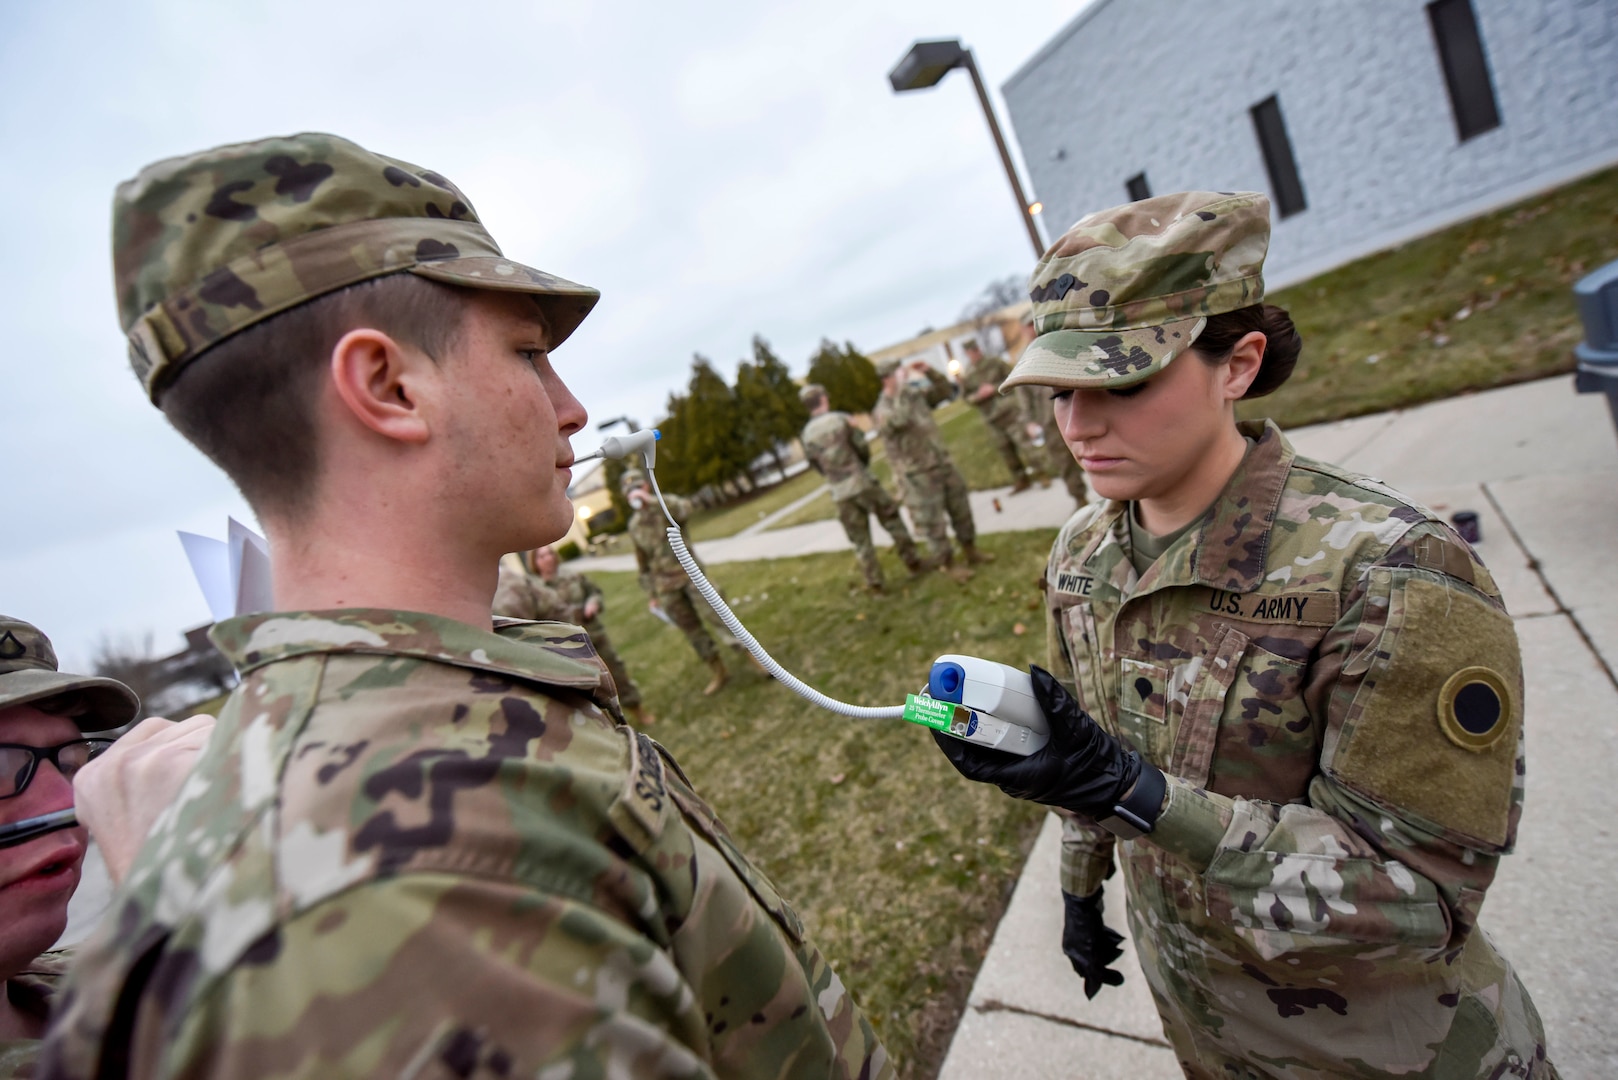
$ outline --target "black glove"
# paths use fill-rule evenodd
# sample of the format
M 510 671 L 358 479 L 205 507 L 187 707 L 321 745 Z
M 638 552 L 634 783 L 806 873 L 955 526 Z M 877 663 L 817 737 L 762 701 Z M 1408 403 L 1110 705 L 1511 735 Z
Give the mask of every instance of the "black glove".
M 1141 783 L 1142 806 L 1133 810 L 1150 828 L 1160 808 L 1150 800 L 1154 792 L 1159 804 L 1163 794 L 1162 775 L 1152 766 L 1143 764 L 1138 755 L 1099 726 L 1046 670 L 1032 665 L 1030 672 L 1035 697 L 1050 725 L 1050 741 L 1033 755 L 1019 756 L 991 748 L 975 745 L 934 730 L 934 739 L 955 768 L 968 779 L 995 784 L 1010 796 L 1062 808 L 1098 820 L 1110 817 L 1146 770 L 1151 774 Z
M 1074 970 L 1084 981 L 1084 989 L 1087 999 L 1093 999 L 1104 985 L 1121 986 L 1125 980 L 1122 973 L 1109 967 L 1122 956 L 1122 935 L 1106 926 L 1103 919 L 1103 892 L 1099 889 L 1090 897 L 1079 897 L 1063 891 L 1064 921 L 1062 948 Z

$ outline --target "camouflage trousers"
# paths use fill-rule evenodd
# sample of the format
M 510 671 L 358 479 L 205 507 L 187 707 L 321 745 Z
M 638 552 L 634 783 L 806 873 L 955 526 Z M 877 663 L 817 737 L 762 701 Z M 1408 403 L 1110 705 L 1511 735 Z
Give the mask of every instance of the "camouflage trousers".
M 925 538 L 932 555 L 943 558 L 951 555 L 949 528 L 953 527 L 957 539 L 964 545 L 974 544 L 976 531 L 964 478 L 956 466 L 952 463 L 921 471 L 907 473 L 903 485 L 903 498 L 912 515 L 917 534 Z
M 718 646 L 704 623 L 703 614 L 712 610 L 690 584 L 679 588 L 659 589 L 654 598 L 676 628 L 680 630 L 699 657 L 706 662 L 719 656 Z M 734 646 L 740 645 L 735 639 L 721 629 L 715 628 L 724 644 Z
M 1052 422 L 1044 425 L 1045 444 L 1043 448 L 1051 472 L 1060 476 L 1070 496 L 1081 506 L 1088 501 L 1088 488 L 1083 469 L 1063 439 L 1058 425 Z
M 625 708 L 639 707 L 642 703 L 642 695 L 637 685 L 630 677 L 622 659 L 616 650 L 599 618 L 588 619 L 584 625 L 594 648 L 612 675 L 620 705 Z
M 905 565 L 913 569 L 920 565 L 920 557 L 915 544 L 901 517 L 897 503 L 884 489 L 876 487 L 836 502 L 839 519 L 854 548 L 867 585 L 880 586 L 885 582 L 871 535 L 869 519 L 872 514 L 893 539 L 897 551 Z
M 1010 419 L 1002 423 L 986 419 L 986 425 L 991 443 L 1007 467 L 1014 482 L 1024 482 L 1029 471 L 1042 478 L 1048 475 L 1044 459 L 1029 438 L 1020 419 Z

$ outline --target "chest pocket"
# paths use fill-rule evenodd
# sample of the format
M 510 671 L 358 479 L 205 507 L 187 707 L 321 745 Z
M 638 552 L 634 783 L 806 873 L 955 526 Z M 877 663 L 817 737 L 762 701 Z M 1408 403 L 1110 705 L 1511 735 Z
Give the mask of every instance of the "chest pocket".
M 1171 772 L 1222 795 L 1283 803 L 1301 800 L 1318 765 L 1320 724 L 1309 715 L 1302 694 L 1306 665 L 1268 651 L 1234 626 L 1226 625 L 1189 691 L 1185 716 L 1178 731 Z

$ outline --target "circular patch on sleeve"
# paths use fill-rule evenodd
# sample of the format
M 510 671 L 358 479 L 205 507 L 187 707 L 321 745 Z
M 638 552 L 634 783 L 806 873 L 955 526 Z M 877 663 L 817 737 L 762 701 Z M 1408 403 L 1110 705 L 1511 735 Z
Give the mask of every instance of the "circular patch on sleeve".
M 1439 693 L 1438 712 L 1440 724 L 1446 736 L 1457 745 L 1472 751 L 1483 751 L 1496 743 L 1510 727 L 1512 694 L 1505 678 L 1490 668 L 1476 666 L 1462 669 L 1447 679 Z

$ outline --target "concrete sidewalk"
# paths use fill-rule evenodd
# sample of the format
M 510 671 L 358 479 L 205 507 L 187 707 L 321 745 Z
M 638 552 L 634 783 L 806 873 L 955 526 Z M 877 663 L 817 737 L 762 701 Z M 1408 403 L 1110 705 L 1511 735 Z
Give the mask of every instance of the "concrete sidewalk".
M 1483 908 L 1481 923 L 1518 968 L 1546 1024 L 1552 1057 L 1566 1078 L 1618 1076 L 1618 924 L 1610 915 L 1618 885 L 1618 683 L 1618 444 L 1603 398 L 1575 395 L 1567 377 L 1447 400 L 1419 408 L 1290 432 L 1299 452 L 1377 476 L 1447 516 L 1460 508 L 1479 512 L 1484 538 L 1477 548 L 1498 579 L 1517 624 L 1526 673 L 1527 801 L 1515 853 L 1507 858 Z M 1121 961 L 1127 981 L 1089 1001 L 1060 951 L 1062 912 L 1058 886 L 1059 824 L 1048 817 L 982 967 L 941 1073 L 942 1080 L 989 1078 L 1141 1078 L 1179 1076 L 1131 949 Z M 1121 879 L 1108 883 L 1107 921 L 1127 935 Z

